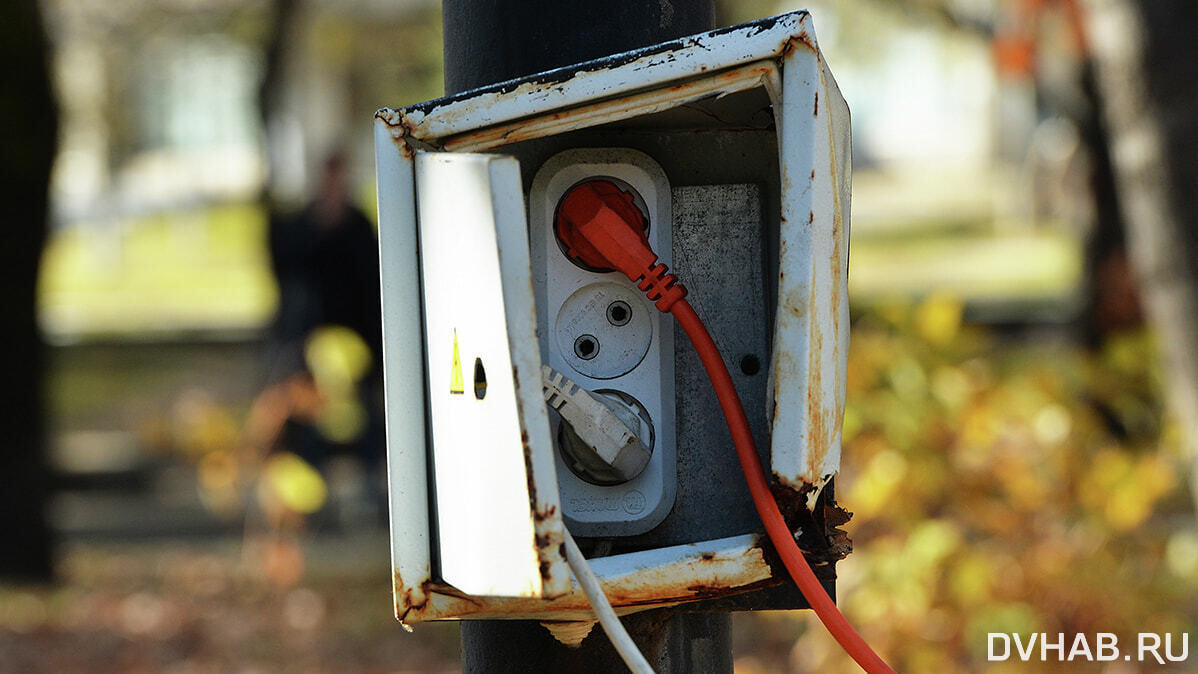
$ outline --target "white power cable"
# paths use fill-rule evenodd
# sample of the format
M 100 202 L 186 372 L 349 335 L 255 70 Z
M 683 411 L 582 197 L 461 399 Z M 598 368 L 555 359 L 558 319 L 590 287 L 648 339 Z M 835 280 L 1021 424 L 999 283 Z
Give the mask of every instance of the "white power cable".
M 653 674 L 652 668 L 624 628 L 599 584 L 588 563 L 568 530 L 563 528 L 567 561 L 590 603 L 600 624 L 619 654 L 631 671 L 637 674 Z

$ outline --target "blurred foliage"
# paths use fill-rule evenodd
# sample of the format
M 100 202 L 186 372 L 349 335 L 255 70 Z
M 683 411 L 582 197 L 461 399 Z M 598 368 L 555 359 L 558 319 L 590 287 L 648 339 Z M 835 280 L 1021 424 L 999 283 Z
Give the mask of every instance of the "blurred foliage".
M 318 327 L 306 340 L 304 351 L 306 366 L 325 402 L 316 416 L 316 425 L 324 437 L 331 441 L 344 443 L 351 442 L 365 432 L 368 421 L 368 414 L 357 394 L 359 383 L 372 367 L 372 357 L 369 347 L 357 333 L 349 328 L 331 325 Z
M 986 663 L 987 632 L 1117 633 L 1125 646 L 1137 632 L 1192 632 L 1198 629 L 1198 543 L 1183 477 L 1188 463 L 1174 427 L 1164 422 L 1159 363 L 1151 337 L 1143 332 L 1112 337 L 1097 354 L 1058 338 L 1008 339 L 962 322 L 962 306 L 952 295 L 937 293 L 916 304 L 901 300 L 885 302 L 855 322 L 849 360 L 842 474 L 838 482 L 838 500 L 855 514 L 848 527 L 856 551 L 840 566 L 840 603 L 852 622 L 899 671 L 957 671 L 993 665 L 994 671 L 1053 670 L 1051 663 Z M 737 671 L 858 671 L 812 616 L 807 611 L 750 618 L 757 643 L 743 642 Z
M 0 672 L 457 672 L 458 626 L 452 623 L 422 626 L 418 638 L 399 630 L 392 614 L 385 538 L 375 537 L 310 541 L 303 551 L 314 562 L 307 567 L 301 586 L 274 584 L 231 546 L 201 543 L 73 545 L 63 552 L 60 565 L 61 584 L 56 588 L 0 587 Z M 284 553 L 269 556 L 269 563 L 281 567 L 295 564 Z
M 298 513 L 309 514 L 317 511 L 324 505 L 327 495 L 327 489 L 323 479 L 319 472 L 301 458 L 289 452 L 280 452 L 269 456 L 262 469 L 262 478 L 259 482 L 259 499 L 267 510 L 284 509 Z
M 853 623 L 901 671 L 1052 671 L 1053 663 L 986 663 L 986 632 L 1117 633 L 1124 645 L 1138 632 L 1198 632 L 1198 540 L 1185 482 L 1187 459 L 1162 407 L 1160 365 L 1150 334 L 1134 333 L 1112 337 L 1099 352 L 1086 352 L 1057 331 L 1010 335 L 963 322 L 963 306 L 953 294 L 936 293 L 917 303 L 898 299 L 879 303 L 855 317 L 849 361 L 843 468 L 838 483 L 839 501 L 856 514 L 847 527 L 856 549 L 839 567 L 839 601 Z M 336 487 L 288 453 L 261 462 L 246 446 L 256 444 L 255 425 L 272 427 L 280 413 L 296 408 L 295 394 L 258 402 L 259 421 L 216 396 L 195 389 L 177 397 L 161 427 L 163 443 L 195 463 L 204 501 L 215 511 L 238 516 L 256 507 L 271 521 L 301 514 L 332 498 Z M 168 614 L 206 635 L 208 613 L 243 611 L 240 591 L 188 599 L 189 586 L 148 588 L 133 579 L 102 592 L 78 587 L 77 569 L 68 566 L 64 590 L 0 594 L 0 646 L 33 640 L 6 640 L 5 634 L 48 634 L 46 643 L 77 638 L 85 629 L 111 636 L 131 651 L 151 653 L 179 644 L 181 627 L 133 634 L 119 616 L 151 604 L 170 607 Z M 737 615 L 735 623 L 738 672 L 858 671 L 808 611 Z M 238 582 L 272 614 L 250 618 L 262 629 L 291 633 L 279 609 L 291 594 L 308 587 L 321 562 L 305 551 L 310 539 L 292 533 L 252 541 L 227 562 L 257 580 Z M 353 379 L 364 365 L 356 348 L 331 333 L 309 344 L 314 382 Z M 374 624 L 381 635 L 395 628 L 387 608 L 367 603 L 337 609 L 345 620 Z M 219 657 L 238 662 L 285 663 L 287 652 L 247 655 L 235 645 Z M 350 630 L 323 637 L 321 648 L 334 652 L 360 637 Z M 372 594 L 388 596 L 386 561 L 373 569 Z M 306 403 L 317 413 L 327 392 Z M 352 556 L 339 547 L 329 557 L 346 561 Z M 200 617 L 187 617 L 191 605 L 206 607 Z M 399 642 L 415 649 L 425 637 Z

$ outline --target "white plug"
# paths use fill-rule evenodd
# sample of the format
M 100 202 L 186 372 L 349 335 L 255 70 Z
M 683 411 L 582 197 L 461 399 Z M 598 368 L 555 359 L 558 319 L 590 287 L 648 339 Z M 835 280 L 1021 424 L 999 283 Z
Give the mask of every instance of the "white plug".
M 566 376 L 544 364 L 542 370 L 544 399 L 558 413 L 576 437 L 565 436 L 562 449 L 575 463 L 575 467 L 596 482 L 612 484 L 625 482 L 634 478 L 642 472 L 651 457 L 651 425 L 625 401 L 604 393 L 593 394 L 580 387 Z

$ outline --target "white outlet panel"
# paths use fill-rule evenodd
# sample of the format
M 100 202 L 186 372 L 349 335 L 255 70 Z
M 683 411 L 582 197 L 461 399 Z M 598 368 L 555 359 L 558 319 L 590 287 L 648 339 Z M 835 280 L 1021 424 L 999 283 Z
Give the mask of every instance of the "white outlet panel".
M 632 396 L 647 410 L 653 422 L 654 442 L 651 459 L 642 473 L 627 483 L 606 486 L 591 483 L 575 474 L 559 453 L 555 452 L 563 518 L 571 531 L 580 536 L 626 536 L 644 533 L 660 523 L 672 508 L 676 491 L 673 320 L 659 312 L 630 281 L 619 272 L 596 273 L 572 263 L 562 251 L 554 232 L 554 216 L 560 199 L 571 187 L 591 178 L 612 178 L 635 191 L 638 206 L 648 215 L 650 243 L 666 265 L 671 264 L 671 189 L 663 169 L 648 155 L 631 149 L 601 148 L 566 150 L 545 161 L 534 178 L 529 197 L 530 254 L 542 360 L 588 390 L 616 390 Z M 632 318 L 623 326 L 611 326 L 606 317 L 607 306 L 616 300 L 629 304 Z M 582 334 L 592 336 L 599 346 L 593 357 L 581 359 L 573 346 Z M 557 438 L 559 418 L 551 418 L 553 436 Z

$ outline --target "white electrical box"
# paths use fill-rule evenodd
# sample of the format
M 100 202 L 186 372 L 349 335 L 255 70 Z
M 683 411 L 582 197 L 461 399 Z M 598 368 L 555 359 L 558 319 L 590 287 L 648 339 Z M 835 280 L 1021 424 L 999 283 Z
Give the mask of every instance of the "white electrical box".
M 564 254 L 553 227 L 561 197 L 580 182 L 600 178 L 617 186 L 644 216 L 652 248 L 670 265 L 673 231 L 685 225 L 692 249 L 704 218 L 703 199 L 735 198 L 749 203 L 742 212 L 770 216 L 773 242 L 728 256 L 739 264 L 766 257 L 769 316 L 763 405 L 772 482 L 796 495 L 797 507 L 814 511 L 821 491 L 838 470 L 848 336 L 847 291 L 850 149 L 848 110 L 817 48 L 808 13 L 797 12 L 541 74 L 402 109 L 378 111 L 376 125 L 389 476 L 396 615 L 405 622 L 458 618 L 583 619 L 590 607 L 564 563 L 561 551 L 563 526 L 582 538 L 639 541 L 630 551 L 590 560 L 618 612 L 728 597 L 784 582 L 767 561 L 767 543 L 752 525 L 713 537 L 685 529 L 704 505 L 694 501 L 705 479 L 695 447 L 681 444 L 679 404 L 681 374 L 672 318 L 662 314 L 620 273 L 578 265 Z M 614 481 L 567 451 L 562 422 L 542 393 L 542 365 L 570 379 L 628 421 L 650 453 L 643 467 Z M 773 182 L 707 187 L 725 163 L 757 161 Z M 694 168 L 692 140 L 729 155 L 699 153 L 714 169 Z M 754 152 L 737 147 L 737 130 L 753 128 Z M 747 357 L 740 366 L 748 377 L 759 368 Z M 668 545 L 645 547 L 645 540 L 670 540 Z M 675 504 L 685 485 L 691 501 Z

